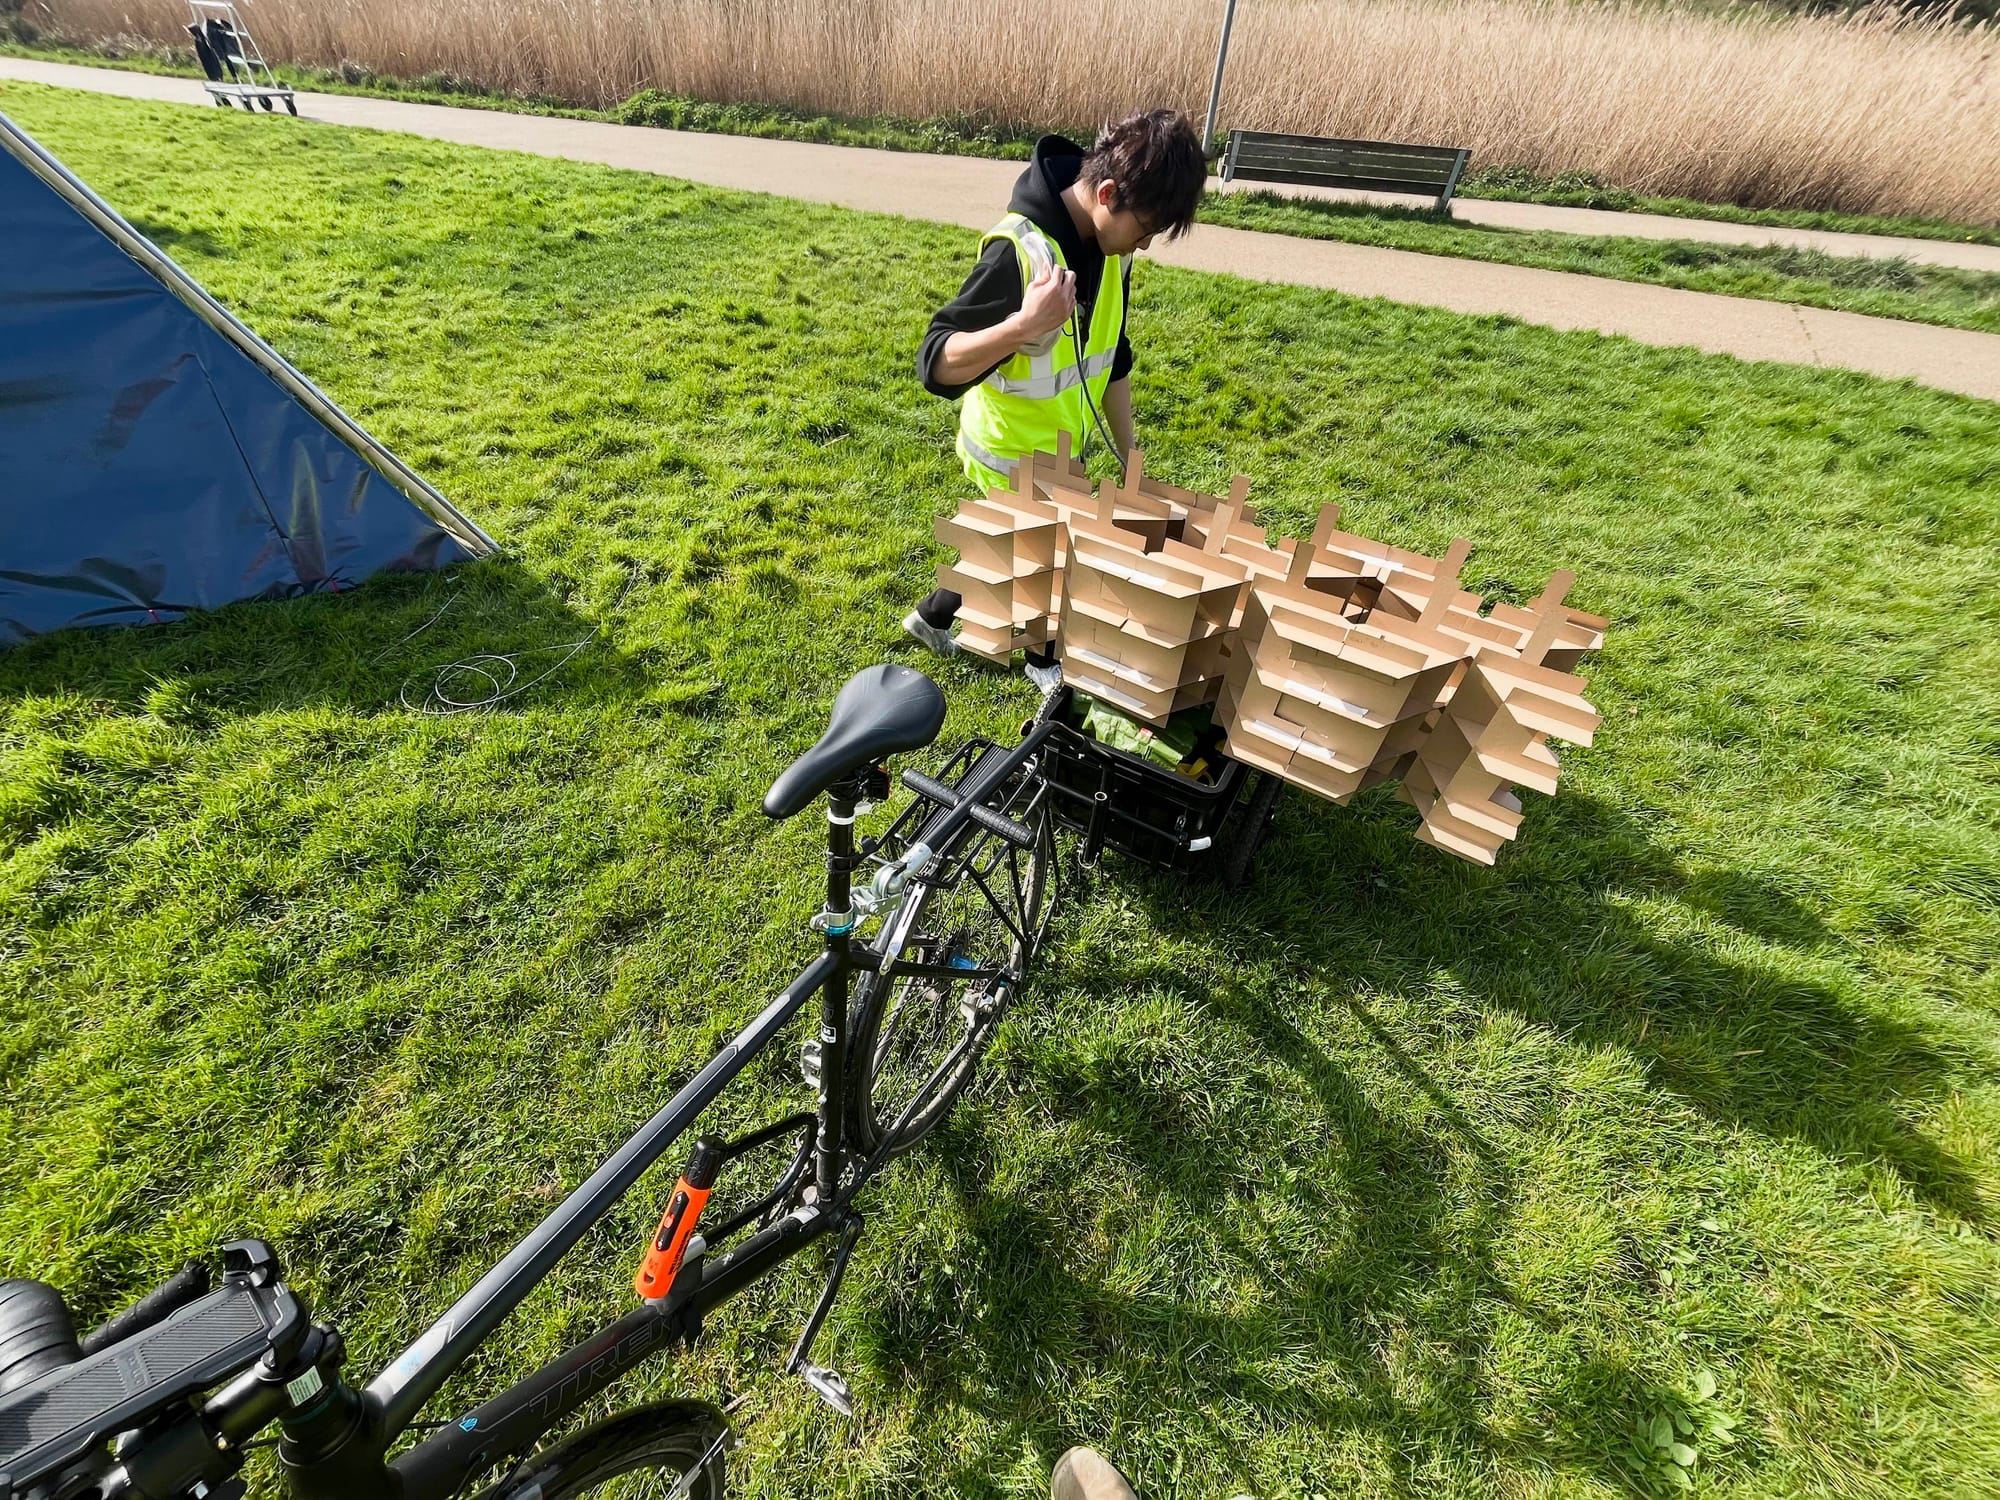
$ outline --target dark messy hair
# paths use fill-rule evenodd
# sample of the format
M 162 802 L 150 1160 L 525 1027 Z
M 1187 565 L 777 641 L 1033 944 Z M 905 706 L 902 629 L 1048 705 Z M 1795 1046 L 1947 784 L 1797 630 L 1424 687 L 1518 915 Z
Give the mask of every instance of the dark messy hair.
M 1114 208 L 1134 212 L 1156 232 L 1177 239 L 1192 226 L 1209 170 L 1197 133 L 1187 115 L 1178 110 L 1160 109 L 1140 112 L 1102 128 L 1080 167 L 1079 180 L 1089 190 L 1109 179 L 1115 186 Z

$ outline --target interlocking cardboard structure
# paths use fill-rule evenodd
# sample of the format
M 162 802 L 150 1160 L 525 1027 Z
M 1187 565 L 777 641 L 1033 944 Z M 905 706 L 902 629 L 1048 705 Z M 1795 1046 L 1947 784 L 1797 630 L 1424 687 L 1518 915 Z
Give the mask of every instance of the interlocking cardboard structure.
M 1214 702 L 1230 756 L 1337 802 L 1388 779 L 1419 812 L 1421 841 L 1488 865 L 1521 825 L 1520 786 L 1553 793 L 1559 770 L 1551 738 L 1588 745 L 1599 721 L 1573 668 L 1602 642 L 1606 620 L 1563 605 L 1574 575 L 1562 571 L 1526 606 L 1487 602 L 1458 584 L 1472 544 L 1459 539 L 1438 559 L 1339 530 L 1337 505 L 1323 506 L 1311 540 L 1271 543 L 1248 501 L 1249 480 L 1238 475 L 1226 497 L 1182 489 L 1148 478 L 1136 450 L 1122 482 L 1092 485 L 1065 448 L 1021 461 L 1010 490 L 995 489 L 937 524 L 938 538 L 959 550 L 957 563 L 939 568 L 939 583 L 962 594 L 960 648 L 1005 663 L 1015 649 L 1058 648 L 1067 682 L 1136 718 L 1159 724 L 1179 709 Z

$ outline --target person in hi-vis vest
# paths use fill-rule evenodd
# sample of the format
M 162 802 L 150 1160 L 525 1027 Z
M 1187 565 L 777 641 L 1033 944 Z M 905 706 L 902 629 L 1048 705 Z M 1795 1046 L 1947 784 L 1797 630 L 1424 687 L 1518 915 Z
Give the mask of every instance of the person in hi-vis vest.
M 1132 446 L 1131 351 L 1125 328 L 1132 256 L 1162 235 L 1176 239 L 1191 226 L 1206 182 L 1207 165 L 1196 130 L 1182 112 L 1155 109 L 1105 127 L 1088 151 L 1062 136 L 1044 136 L 1015 186 L 1007 214 L 982 237 L 978 262 L 954 299 L 934 316 L 918 353 L 918 374 L 927 391 L 961 402 L 956 448 L 970 480 L 981 489 L 1006 486 L 1022 453 L 1057 451 L 1059 435 L 1067 433 L 1071 452 L 1081 454 L 1093 437 L 1113 445 L 1121 464 Z M 949 628 L 959 601 L 942 591 L 925 600 L 905 622 L 908 631 L 936 651 L 954 650 Z

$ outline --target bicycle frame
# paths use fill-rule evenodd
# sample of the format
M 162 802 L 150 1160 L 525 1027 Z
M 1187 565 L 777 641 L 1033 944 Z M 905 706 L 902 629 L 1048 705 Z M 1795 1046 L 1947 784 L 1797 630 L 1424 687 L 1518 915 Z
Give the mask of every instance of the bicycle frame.
M 697 1335 L 705 1315 L 763 1275 L 829 1233 L 859 1224 L 848 1205 L 884 1162 L 886 1148 L 867 1161 L 844 1190 L 840 1179 L 849 1159 L 845 1090 L 848 1004 L 853 973 L 883 968 L 883 952 L 850 942 L 855 926 L 851 876 L 866 856 L 856 856 L 852 825 L 864 785 L 859 772 L 829 791 L 828 876 L 822 952 L 648 1121 L 361 1392 L 339 1380 L 337 1336 L 316 1367 L 325 1388 L 295 1405 L 289 1391 L 249 1372 L 222 1388 L 203 1409 L 211 1429 L 237 1445 L 275 1419 L 282 1421 L 281 1455 L 289 1490 L 301 1500 L 447 1500 L 480 1473 L 520 1451 L 646 1358 Z M 394 1459 L 385 1455 L 447 1379 L 572 1248 L 688 1130 L 704 1109 L 817 995 L 820 1000 L 820 1090 L 816 1111 L 758 1132 L 758 1140 L 812 1123 L 812 1183 L 800 1193 L 802 1205 L 714 1259 L 689 1260 L 666 1298 L 645 1304 Z M 1015 775 L 1056 726 L 1040 723 L 1017 745 L 967 777 L 958 802 L 922 822 L 917 842 L 948 856 L 976 824 L 994 825 L 980 798 Z M 926 965 L 898 965 L 896 972 L 922 973 Z

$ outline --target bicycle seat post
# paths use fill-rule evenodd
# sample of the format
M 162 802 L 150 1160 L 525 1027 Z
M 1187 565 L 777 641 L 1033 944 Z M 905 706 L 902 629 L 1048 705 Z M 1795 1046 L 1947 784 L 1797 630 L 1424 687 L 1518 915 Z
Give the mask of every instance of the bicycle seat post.
M 827 948 L 843 961 L 821 990 L 822 1011 L 819 1038 L 818 1097 L 819 1119 L 815 1175 L 819 1204 L 829 1207 L 839 1187 L 844 1130 L 845 1034 L 851 971 L 847 964 L 851 933 L 860 921 L 852 899 L 852 875 L 856 865 L 854 821 L 866 787 L 866 770 L 841 778 L 828 789 L 827 886 L 825 908 L 819 922 Z

